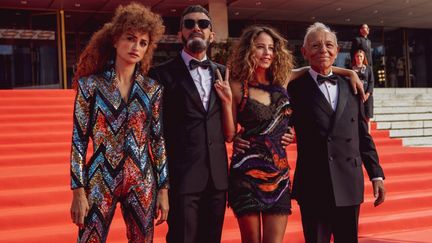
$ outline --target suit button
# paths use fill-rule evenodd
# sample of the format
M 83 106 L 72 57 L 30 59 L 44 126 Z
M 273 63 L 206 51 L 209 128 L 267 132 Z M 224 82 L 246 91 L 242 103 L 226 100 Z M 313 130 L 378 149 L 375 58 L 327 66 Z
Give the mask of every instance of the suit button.
M 332 141 L 332 137 L 328 137 L 328 142 L 331 142 Z
M 208 141 L 208 145 L 212 145 L 212 141 Z
M 331 156 L 329 156 L 329 161 L 332 162 L 333 161 L 333 157 Z

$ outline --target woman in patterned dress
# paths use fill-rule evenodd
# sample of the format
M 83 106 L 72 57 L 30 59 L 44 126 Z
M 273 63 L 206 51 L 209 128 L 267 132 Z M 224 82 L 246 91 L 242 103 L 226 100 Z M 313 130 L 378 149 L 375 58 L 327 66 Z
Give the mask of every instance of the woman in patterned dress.
M 369 120 L 373 117 L 373 96 L 372 96 L 374 85 L 374 77 L 373 73 L 372 68 L 368 63 L 365 52 L 363 50 L 359 50 L 354 53 L 354 57 L 352 69 L 356 72 L 359 78 L 363 84 L 363 87 L 365 91 L 365 103 L 364 101 L 365 114 L 370 128 Z
M 74 85 L 77 91 L 74 110 L 71 156 L 71 186 L 73 193 L 71 212 L 72 221 L 79 227 L 78 242 L 105 242 L 117 203 L 120 203 L 127 230 L 128 242 L 152 242 L 153 236 L 154 220 L 158 218 L 157 225 L 166 220 L 168 212 L 168 172 L 161 120 L 162 111 L 161 106 L 162 88 L 157 81 L 151 79 L 144 75 L 148 70 L 156 44 L 163 35 L 164 29 L 161 17 L 140 4 L 132 4 L 118 7 L 112 21 L 104 25 L 102 29 L 95 33 L 80 58 L 74 78 Z M 93 151 L 88 160 L 86 154 L 91 139 Z
M 223 104 L 232 102 L 232 119 L 225 118 L 226 133 L 231 136 L 225 136 L 231 139 L 237 121 L 244 129 L 242 137 L 250 142 L 250 147 L 243 153 L 234 153 L 230 166 L 228 200 L 237 218 L 241 233 L 242 242 L 282 242 L 287 222 L 287 215 L 291 213 L 289 171 L 289 167 L 285 150 L 280 138 L 289 130 L 289 119 L 291 110 L 286 89 L 287 82 L 293 66 L 293 58 L 291 54 L 286 48 L 286 40 L 271 27 L 252 26 L 244 30 L 235 49 L 232 60 L 232 75 L 231 90 L 225 91 L 228 75 L 222 82 L 220 76 L 215 86 Z M 234 122 L 228 124 L 230 120 Z
M 234 152 L 230 166 L 228 200 L 237 218 L 243 243 L 276 242 L 283 242 L 288 216 L 291 212 L 291 207 L 289 166 L 285 149 L 286 144 L 280 139 L 291 131 L 289 127 L 290 116 L 292 112 L 286 88 L 289 81 L 303 74 L 308 68 L 293 70 L 293 56 L 286 48 L 287 42 L 279 33 L 272 28 L 263 26 L 251 26 L 243 31 L 231 59 L 232 82 L 228 83 L 229 77 L 227 69 L 224 80 L 219 74 L 215 86 L 217 92 L 222 101 L 224 112 L 225 135 L 228 141 L 232 140 L 238 122 L 244 129 L 241 137 L 248 142 L 248 146 Z M 351 78 L 353 87 L 362 90 L 358 78 L 354 72 L 346 69 L 334 68 L 334 72 Z M 232 114 L 228 113 L 231 107 Z

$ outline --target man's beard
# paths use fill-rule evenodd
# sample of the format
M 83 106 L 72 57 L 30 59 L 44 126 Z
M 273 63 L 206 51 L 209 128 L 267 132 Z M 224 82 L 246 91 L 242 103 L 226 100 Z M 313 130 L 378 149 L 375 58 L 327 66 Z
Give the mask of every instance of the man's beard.
M 204 36 L 198 33 L 194 33 L 190 35 L 188 39 L 182 37 L 182 40 L 184 45 L 187 50 L 193 53 L 200 53 L 206 51 L 210 43 L 209 40 L 204 40 Z

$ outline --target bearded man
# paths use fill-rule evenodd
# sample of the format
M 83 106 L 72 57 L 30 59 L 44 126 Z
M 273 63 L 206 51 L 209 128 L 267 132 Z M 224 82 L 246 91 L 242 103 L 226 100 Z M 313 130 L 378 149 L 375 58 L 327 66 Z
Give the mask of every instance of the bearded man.
M 226 192 L 228 185 L 227 173 L 228 169 L 227 156 L 223 132 L 222 121 L 221 102 L 214 89 L 214 85 L 217 68 L 224 75 L 225 67 L 213 62 L 207 57 L 206 52 L 215 35 L 212 31 L 211 19 L 207 10 L 201 6 L 195 5 L 186 8 L 182 14 L 180 26 L 179 37 L 183 44 L 183 49 L 177 57 L 151 69 L 149 75 L 164 86 L 163 103 L 164 116 L 163 122 L 167 153 L 169 160 L 169 175 L 170 181 L 168 226 L 167 243 L 220 242 L 226 203 Z

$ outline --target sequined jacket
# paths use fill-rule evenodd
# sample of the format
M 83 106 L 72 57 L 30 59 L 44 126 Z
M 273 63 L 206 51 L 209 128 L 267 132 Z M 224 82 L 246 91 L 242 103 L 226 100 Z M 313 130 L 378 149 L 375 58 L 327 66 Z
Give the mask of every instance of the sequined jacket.
M 97 75 L 81 78 L 78 83 L 74 109 L 71 157 L 71 188 L 87 187 L 94 176 L 102 174 L 104 182 L 113 189 L 119 184 L 123 165 L 127 159 L 131 159 L 140 169 L 145 179 L 149 183 L 157 188 L 168 188 L 168 172 L 165 145 L 162 126 L 162 87 L 157 81 L 141 75 L 135 75 L 127 103 L 123 100 L 114 80 L 115 74 L 114 68 Z M 86 163 L 86 153 L 90 138 L 93 144 L 93 152 L 91 157 Z

